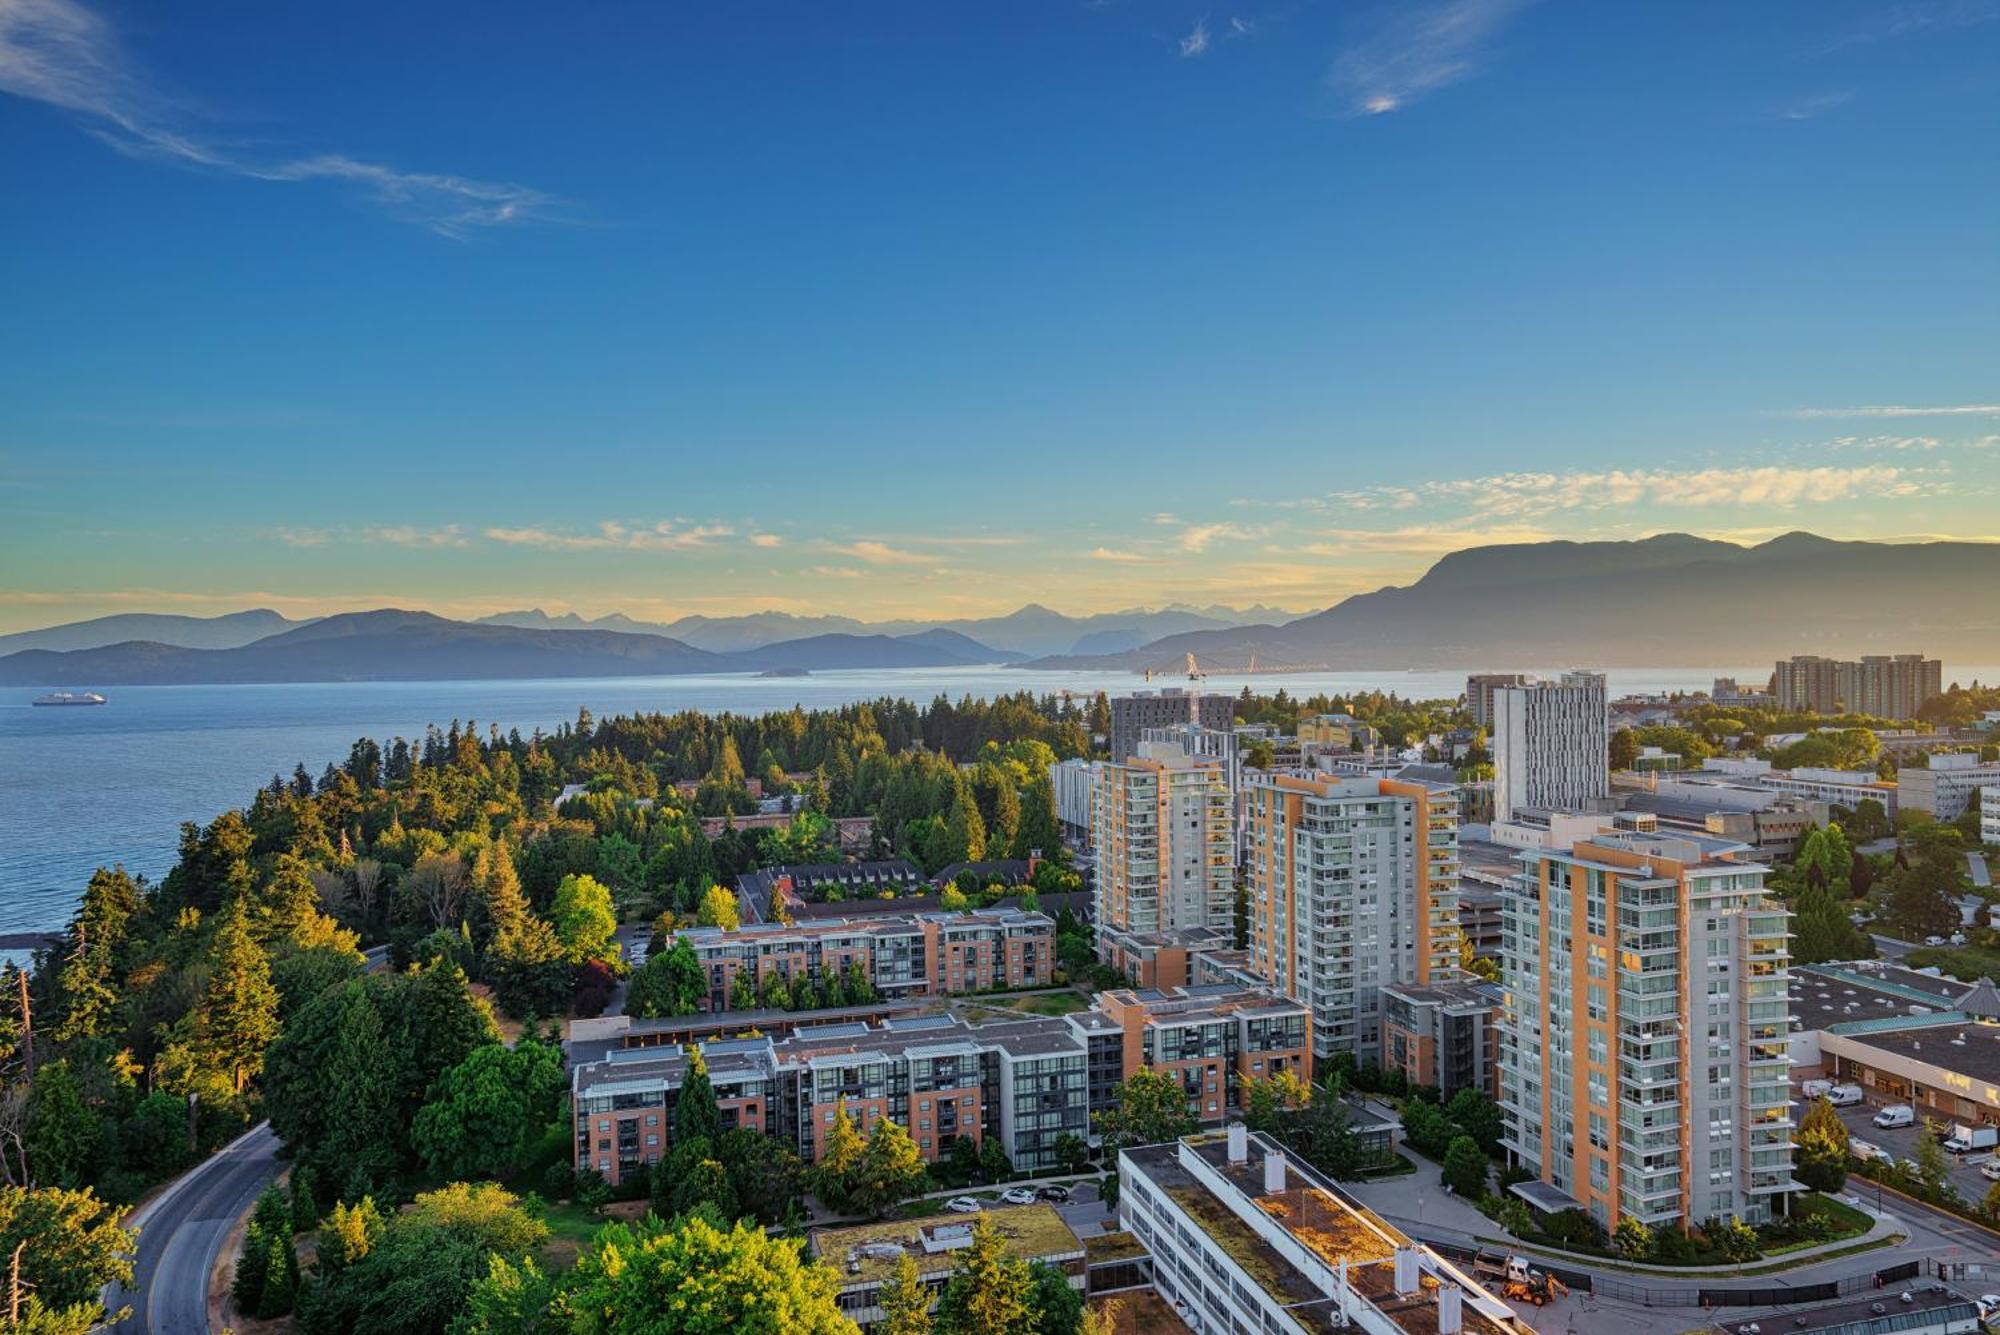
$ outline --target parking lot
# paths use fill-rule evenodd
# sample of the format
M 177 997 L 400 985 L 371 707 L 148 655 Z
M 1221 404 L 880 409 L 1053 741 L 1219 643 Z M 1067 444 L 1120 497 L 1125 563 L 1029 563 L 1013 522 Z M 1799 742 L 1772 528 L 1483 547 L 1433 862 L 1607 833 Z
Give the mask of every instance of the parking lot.
M 1838 1109 L 1852 1139 L 1866 1141 L 1896 1159 L 1914 1159 L 1918 1127 L 1914 1126 L 1895 1129 L 1884 1129 L 1873 1126 L 1872 1119 L 1880 1107 L 1865 1104 Z M 1981 1202 L 1995 1183 L 1981 1175 L 1978 1166 L 1986 1156 L 1976 1152 L 1962 1161 L 1947 1154 L 1948 1175 L 1964 1200 L 1973 1203 Z M 1859 1178 L 1850 1178 L 1848 1190 L 1865 1195 L 1869 1185 Z

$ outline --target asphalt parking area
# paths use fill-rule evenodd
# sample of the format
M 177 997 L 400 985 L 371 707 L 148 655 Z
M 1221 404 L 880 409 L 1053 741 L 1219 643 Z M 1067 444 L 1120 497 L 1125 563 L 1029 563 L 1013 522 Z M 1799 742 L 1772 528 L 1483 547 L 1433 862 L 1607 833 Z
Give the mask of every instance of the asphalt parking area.
M 1914 1159 L 1918 1128 L 1914 1126 L 1894 1129 L 1876 1128 L 1870 1119 L 1880 1110 L 1877 1106 L 1861 1105 L 1838 1109 L 1852 1139 L 1864 1141 L 1877 1147 L 1896 1159 Z M 1985 1155 L 1973 1153 L 1963 1160 L 1947 1155 L 1948 1177 L 1964 1200 L 1975 1204 L 1983 1200 L 1995 1183 L 1981 1174 L 1979 1166 Z M 1848 1190 L 1861 1194 L 1865 1193 L 1865 1180 L 1850 1177 Z

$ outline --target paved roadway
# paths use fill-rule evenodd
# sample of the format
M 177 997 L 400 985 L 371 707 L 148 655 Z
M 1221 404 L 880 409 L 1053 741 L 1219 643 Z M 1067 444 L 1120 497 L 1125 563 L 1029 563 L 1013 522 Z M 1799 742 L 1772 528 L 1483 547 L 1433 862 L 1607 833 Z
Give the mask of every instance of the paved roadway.
M 114 1285 L 105 1294 L 106 1305 L 112 1312 L 129 1302 L 134 1315 L 116 1328 L 124 1335 L 208 1335 L 208 1284 L 226 1235 L 280 1168 L 276 1157 L 280 1142 L 265 1122 L 261 1124 L 180 1178 L 138 1211 L 134 1219 L 140 1230 L 135 1269 L 136 1293 Z

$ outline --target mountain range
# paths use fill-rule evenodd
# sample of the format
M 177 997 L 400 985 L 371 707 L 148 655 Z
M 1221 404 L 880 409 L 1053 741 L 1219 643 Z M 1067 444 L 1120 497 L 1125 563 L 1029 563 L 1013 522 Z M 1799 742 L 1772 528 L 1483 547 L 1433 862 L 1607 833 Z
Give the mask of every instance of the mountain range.
M 647 623 L 616 613 L 590 620 L 573 613 L 553 615 L 539 609 L 504 612 L 481 618 L 480 622 L 534 629 L 593 629 L 664 635 L 712 652 L 731 653 L 822 635 L 905 637 L 933 630 L 950 631 L 1001 650 L 1027 656 L 1110 653 L 1138 647 L 1170 635 L 1256 624 L 1281 614 L 1276 608 L 1172 605 L 1157 609 L 1139 608 L 1074 617 L 1032 603 L 1002 617 L 951 620 L 899 620 L 869 623 L 839 615 L 801 616 L 776 610 L 728 617 L 692 615 L 663 623 Z
M 261 683 L 316 681 L 487 679 L 624 676 L 755 671 L 797 671 L 990 665 L 1021 660 L 1022 655 L 994 649 L 955 632 L 936 629 L 908 636 L 818 635 L 732 654 L 716 654 L 667 636 L 596 629 L 538 629 L 450 620 L 427 612 L 388 609 L 326 617 L 238 647 L 211 649 L 138 641 L 71 650 L 27 649 L 0 658 L 0 685 L 99 685 Z
M 1206 671 L 1279 670 L 1496 666 L 1722 666 L 1756 664 L 1803 652 L 1838 657 L 1914 651 L 1964 664 L 2000 663 L 2000 543 L 1937 542 L 1898 544 L 1834 540 L 1796 531 L 1752 547 L 1673 533 L 1635 541 L 1534 543 L 1477 547 L 1445 556 L 1413 584 L 1352 596 L 1323 611 L 1286 622 L 1170 636 L 1129 652 L 1043 658 L 1027 666 L 1046 669 L 1178 669 L 1191 652 Z
M 1077 618 L 1032 605 L 999 619 L 910 625 L 772 613 L 730 618 L 687 618 L 660 628 L 618 616 L 591 621 L 527 611 L 462 623 L 424 612 L 386 609 L 295 623 L 266 610 L 215 618 L 119 616 L 0 639 L 0 685 L 83 686 L 172 683 L 475 679 L 1012 665 L 1028 669 L 1178 670 L 1190 653 L 1211 672 L 1526 666 L 1743 666 L 1794 654 L 1923 653 L 1959 664 L 2000 663 L 2000 544 L 1842 542 L 1794 532 L 1753 547 L 1673 533 L 1627 542 L 1558 542 L 1478 547 L 1445 556 L 1412 585 L 1355 595 L 1307 617 L 1244 625 L 1216 624 L 1227 609 L 1174 608 Z M 1050 655 L 1031 646 L 1060 642 L 1068 651 Z M 1130 641 L 1166 626 L 1142 645 Z

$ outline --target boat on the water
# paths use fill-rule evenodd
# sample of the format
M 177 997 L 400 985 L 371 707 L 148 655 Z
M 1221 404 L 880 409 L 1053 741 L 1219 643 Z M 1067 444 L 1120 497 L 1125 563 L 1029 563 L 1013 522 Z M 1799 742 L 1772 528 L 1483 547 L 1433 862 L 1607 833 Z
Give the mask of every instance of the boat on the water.
M 30 703 L 38 707 L 84 706 L 101 705 L 109 703 L 104 695 L 93 692 L 77 692 L 57 691 L 37 697 Z

